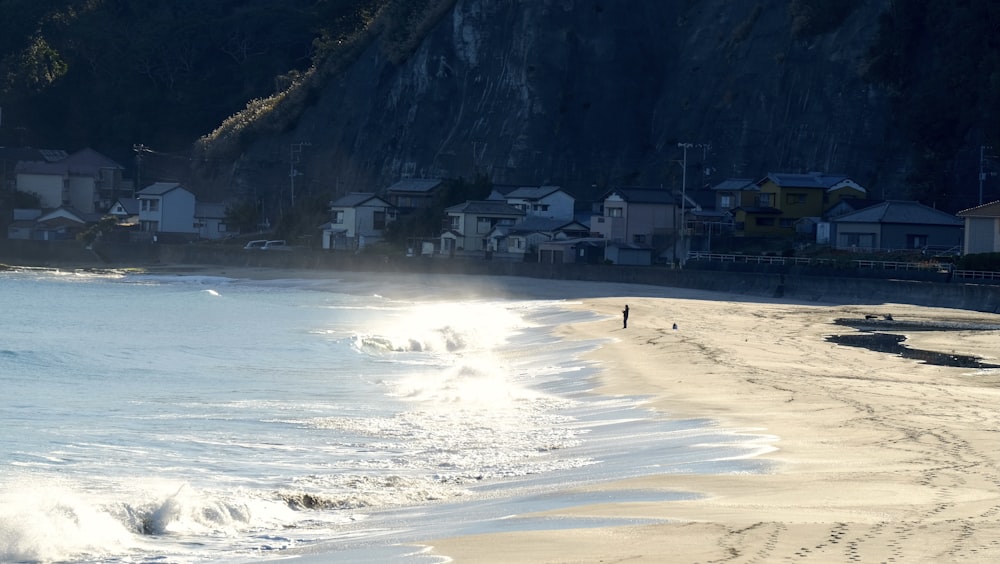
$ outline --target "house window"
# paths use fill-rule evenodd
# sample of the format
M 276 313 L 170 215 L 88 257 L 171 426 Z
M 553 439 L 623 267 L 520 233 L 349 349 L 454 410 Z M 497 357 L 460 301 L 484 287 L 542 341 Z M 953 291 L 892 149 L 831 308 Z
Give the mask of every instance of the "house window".
M 373 214 L 373 228 L 377 230 L 381 230 L 385 228 L 386 222 L 386 213 L 383 211 L 374 211 Z
M 477 217 L 477 233 L 483 233 L 487 232 L 492 229 L 493 225 L 493 218 L 487 217 Z
M 535 204 L 533 207 L 534 211 L 548 211 L 549 209 L 549 205 L 545 204 Z
M 623 217 L 623 209 L 619 207 L 611 207 L 606 210 L 608 217 L 619 217 L 617 218 Z
M 634 234 L 633 237 L 632 242 L 635 244 L 643 245 L 646 241 L 646 235 L 644 234 Z
M 459 216 L 450 216 L 449 228 L 456 231 L 460 229 L 461 220 Z
M 785 228 L 790 228 L 794 227 L 794 219 L 790 218 L 781 218 L 779 222 L 780 227 Z
M 928 242 L 928 236 L 921 234 L 906 234 L 906 244 L 908 249 L 921 249 L 927 246 Z
M 731 209 L 733 206 L 733 201 L 734 199 L 732 195 L 722 195 L 720 198 L 720 208 L 725 210 L 726 209 Z
M 790 193 L 786 195 L 786 203 L 792 205 L 802 204 L 806 203 L 807 196 L 803 193 Z
M 507 226 L 511 226 L 515 224 L 515 220 L 512 218 L 501 218 L 496 221 L 495 225 Z
M 344 210 L 338 210 L 333 212 L 332 217 L 332 224 L 344 224 Z
M 870 249 L 874 247 L 875 234 L 871 233 L 846 233 L 842 235 L 844 244 L 846 247 L 866 249 Z
M 767 193 L 762 193 L 757 196 L 758 207 L 772 207 L 773 198 L 773 194 Z
M 755 220 L 755 225 L 759 227 L 771 227 L 775 225 L 775 218 L 771 217 L 756 217 Z

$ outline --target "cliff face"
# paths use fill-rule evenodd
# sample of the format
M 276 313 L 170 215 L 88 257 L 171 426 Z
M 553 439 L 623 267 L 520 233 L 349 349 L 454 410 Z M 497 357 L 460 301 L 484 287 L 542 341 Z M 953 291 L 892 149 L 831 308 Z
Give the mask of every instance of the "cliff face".
M 681 187 L 680 142 L 696 144 L 687 152 L 687 189 L 735 177 L 759 178 L 768 172 L 822 171 L 846 173 L 868 188 L 873 197 L 904 197 L 905 149 L 889 121 L 888 98 L 859 78 L 859 68 L 876 32 L 884 1 L 862 0 L 830 32 L 794 40 L 787 0 L 458 0 L 412 55 L 397 65 L 386 58 L 376 42 L 340 76 L 326 84 L 292 130 L 253 142 L 221 182 L 243 194 L 288 193 L 294 144 L 303 143 L 295 184 L 298 191 L 378 190 L 405 176 L 471 178 L 482 173 L 498 184 L 558 184 L 581 193 L 592 193 L 612 184 L 642 184 Z

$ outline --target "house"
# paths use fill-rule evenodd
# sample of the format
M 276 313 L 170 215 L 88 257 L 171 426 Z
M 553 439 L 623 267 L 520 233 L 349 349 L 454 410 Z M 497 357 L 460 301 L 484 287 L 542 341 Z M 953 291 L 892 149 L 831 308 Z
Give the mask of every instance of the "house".
M 139 219 L 140 231 L 148 238 L 158 241 L 161 234 L 173 234 L 172 238 L 193 239 L 200 232 L 195 220 L 196 206 L 196 197 L 179 183 L 165 182 L 157 182 L 137 192 L 139 204 Z
M 443 186 L 443 181 L 439 179 L 423 179 L 407 178 L 399 181 L 388 187 L 386 191 L 386 201 L 401 214 L 406 214 L 418 209 L 430 207 L 435 196 Z
M 116 218 L 119 225 L 127 225 L 138 224 L 139 210 L 139 200 L 135 198 L 120 198 L 113 202 L 107 213 Z
M 20 161 L 16 166 L 16 187 L 18 191 L 38 195 L 41 208 L 55 208 L 69 206 L 82 213 L 92 213 L 107 209 L 123 188 L 122 177 L 123 167 L 109 158 L 91 149 L 84 149 L 58 160 Z
M 358 250 L 382 238 L 387 224 L 396 218 L 396 208 L 388 202 L 372 193 L 364 192 L 354 192 L 346 195 L 330 203 L 331 221 L 320 226 L 322 233 L 322 248 L 340 250 Z
M 760 188 L 754 180 L 745 178 L 729 178 L 715 185 L 711 188 L 715 195 L 715 209 L 720 212 L 726 212 L 740 207 L 753 206 Z
M 574 220 L 527 216 L 514 225 L 497 225 L 488 235 L 488 249 L 494 253 L 499 258 L 505 258 L 515 260 L 524 260 L 525 256 L 536 254 L 540 243 L 557 239 L 564 239 L 584 237 L 589 234 L 589 227 Z
M 63 150 L 39 149 L 27 147 L 0 147 L 0 191 L 11 192 L 16 190 L 16 167 L 19 162 L 55 162 L 66 158 L 69 154 Z
M 609 244 L 607 239 L 598 237 L 582 237 L 578 238 L 559 239 L 538 243 L 538 262 L 546 264 L 603 264 L 606 260 L 606 254 Z
M 832 221 L 832 240 L 835 248 L 855 250 L 917 250 L 932 247 L 948 248 L 961 246 L 963 221 L 955 216 L 913 201 L 889 201 L 839 216 Z
M 567 193 L 557 186 L 542 186 L 540 187 L 519 187 L 505 194 L 504 199 L 508 204 L 525 212 L 526 216 L 533 217 L 570 220 L 574 217 L 575 198 Z
M 687 252 L 682 248 L 687 241 L 680 229 L 682 208 L 686 211 L 697 209 L 697 203 L 688 198 L 682 203 L 682 196 L 662 188 L 634 187 L 619 187 L 608 191 L 603 198 L 602 214 L 592 217 L 590 224 L 592 234 L 606 238 L 613 244 L 643 247 L 678 258 Z
M 25 209 L 15 208 L 13 211 L 12 221 L 7 228 L 7 239 L 16 239 L 29 240 L 33 238 L 34 230 L 37 220 L 44 212 L 40 209 Z
M 805 174 L 771 173 L 756 182 L 758 189 L 751 202 L 746 202 L 732 209 L 735 235 L 750 237 L 794 237 L 796 221 L 808 217 L 822 217 L 827 209 L 848 198 L 865 199 L 868 191 L 846 176 L 814 172 Z
M 195 210 L 195 225 L 201 238 L 214 240 L 221 239 L 236 233 L 229 230 L 226 221 L 227 206 L 223 203 L 205 203 L 196 201 Z
M 49 241 L 60 240 L 73 240 L 91 225 L 96 223 L 100 220 L 101 214 L 93 213 L 85 214 L 68 207 L 61 207 L 56 209 L 47 211 L 37 218 L 33 228 L 32 239 Z
M 525 216 L 525 212 L 502 201 L 486 200 L 469 201 L 446 208 L 447 227 L 441 236 L 441 250 L 442 254 L 485 252 L 489 251 L 488 240 L 490 233 L 498 226 L 514 226 Z
M 964 220 L 964 231 L 963 254 L 994 253 L 1000 252 L 1000 200 L 992 202 L 958 212 L 957 216 Z

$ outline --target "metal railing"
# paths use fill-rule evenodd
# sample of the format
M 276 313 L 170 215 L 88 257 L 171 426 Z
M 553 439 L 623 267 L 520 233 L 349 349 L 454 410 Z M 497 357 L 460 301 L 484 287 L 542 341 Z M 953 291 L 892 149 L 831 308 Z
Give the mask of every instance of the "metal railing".
M 951 263 L 926 261 L 916 262 L 896 261 L 852 260 L 856 268 L 871 270 L 894 270 L 917 271 L 951 272 L 951 279 L 965 282 L 978 281 L 995 281 L 1000 282 L 1000 272 L 969 270 L 956 270 Z M 828 266 L 835 264 L 836 260 L 796 257 L 745 255 L 725 254 L 702 252 L 689 252 L 688 261 L 702 261 L 780 265 L 791 264 L 795 265 Z
M 961 279 L 965 281 L 976 280 L 981 280 L 1000 281 L 1000 272 L 988 271 L 964 270 L 955 270 L 953 273 L 953 279 Z

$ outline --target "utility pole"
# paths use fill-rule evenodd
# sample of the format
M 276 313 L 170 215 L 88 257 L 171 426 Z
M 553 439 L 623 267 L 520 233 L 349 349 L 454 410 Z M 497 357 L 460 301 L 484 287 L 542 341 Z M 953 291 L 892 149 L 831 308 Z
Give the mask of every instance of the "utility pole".
M 687 166 L 687 150 L 696 147 L 703 149 L 703 160 L 707 155 L 707 151 L 711 149 L 711 144 L 702 143 L 697 144 L 686 142 L 679 142 L 678 147 L 683 149 L 682 172 L 682 183 L 681 222 L 681 229 L 680 233 L 682 246 L 681 246 L 682 258 L 680 260 L 680 267 L 685 265 L 687 254 L 686 238 L 687 232 L 686 223 L 686 188 Z
M 141 169 L 143 153 L 151 152 L 149 148 L 142 143 L 132 145 L 135 153 L 136 165 L 136 170 L 135 185 L 133 189 L 133 195 L 144 188 L 141 183 Z
M 985 168 L 986 160 L 988 156 L 985 153 L 986 150 L 992 150 L 992 146 L 981 145 L 980 149 L 979 176 L 979 184 L 978 205 L 983 205 L 983 195 L 984 181 L 987 175 Z M 997 174 L 991 172 L 991 176 Z
M 297 170 L 295 165 L 299 162 L 301 156 L 302 148 L 305 146 L 311 146 L 311 143 L 306 142 L 290 143 L 290 170 L 289 174 L 290 178 L 291 198 L 291 205 L 293 209 L 295 205 L 295 177 L 302 174 Z

